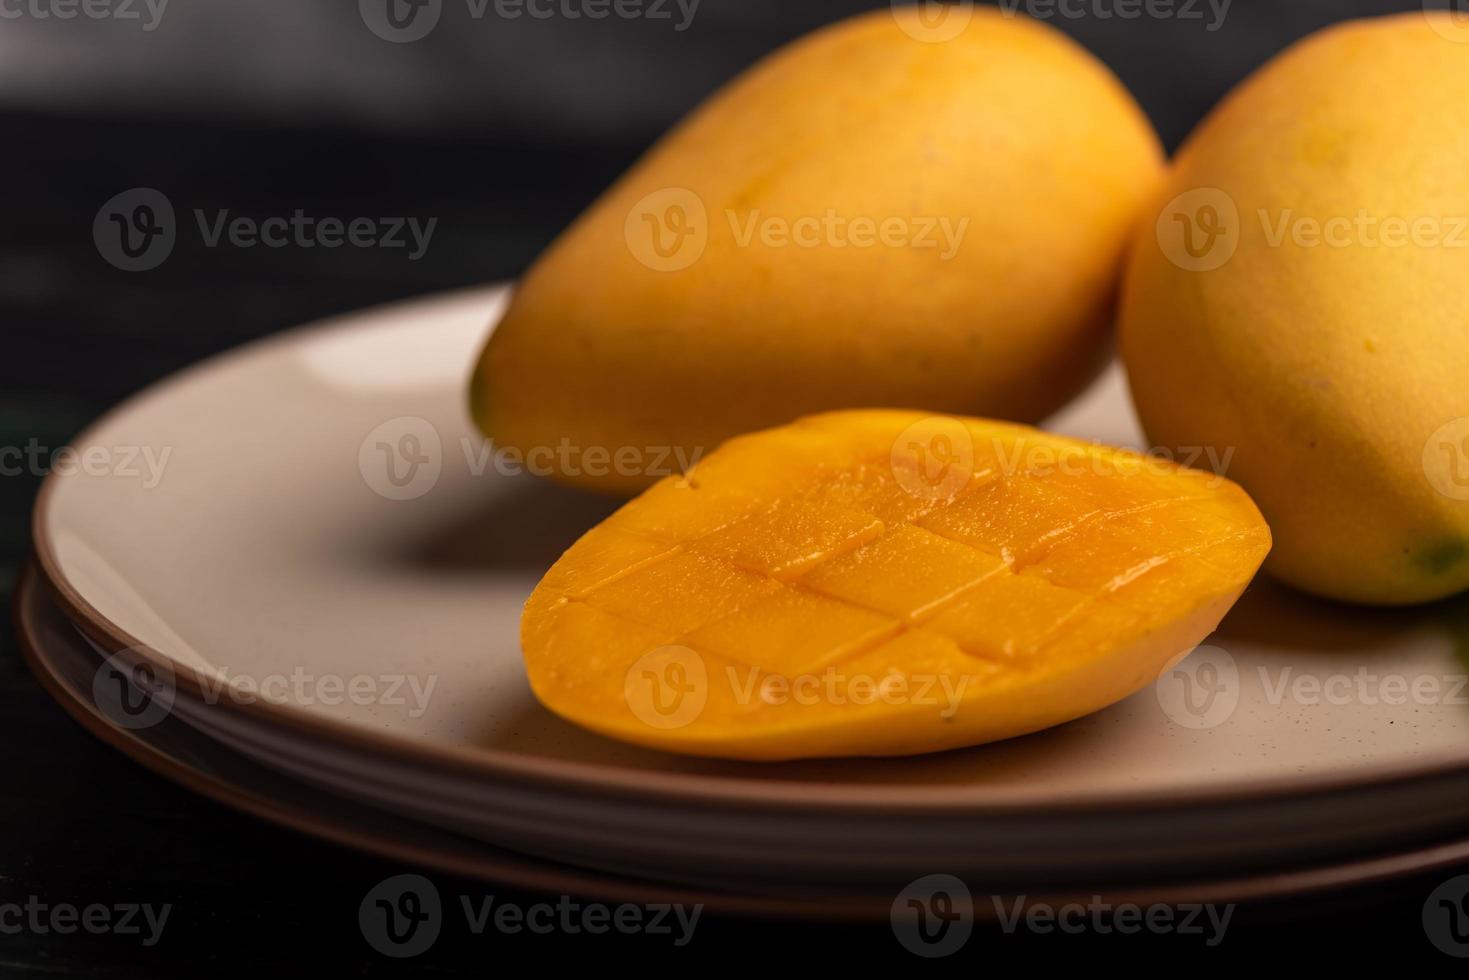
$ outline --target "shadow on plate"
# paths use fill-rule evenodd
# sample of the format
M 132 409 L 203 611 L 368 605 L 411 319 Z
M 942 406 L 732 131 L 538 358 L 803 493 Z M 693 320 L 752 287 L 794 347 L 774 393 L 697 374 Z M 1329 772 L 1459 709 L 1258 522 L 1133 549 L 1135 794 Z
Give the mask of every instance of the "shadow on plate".
M 541 575 L 584 533 L 609 516 L 624 503 L 623 499 L 580 491 L 531 477 L 512 477 L 494 480 L 494 490 L 466 500 L 462 497 L 445 510 L 446 518 L 440 525 L 406 544 L 398 559 L 424 570 L 449 574 L 495 572 Z

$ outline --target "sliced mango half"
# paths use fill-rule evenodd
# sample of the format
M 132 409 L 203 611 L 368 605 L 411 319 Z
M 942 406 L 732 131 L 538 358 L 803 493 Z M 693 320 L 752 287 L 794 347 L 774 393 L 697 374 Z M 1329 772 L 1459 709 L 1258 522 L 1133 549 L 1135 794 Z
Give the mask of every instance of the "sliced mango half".
M 552 567 L 526 604 L 521 636 L 529 679 L 537 699 L 562 718 L 606 736 L 673 752 L 751 760 L 923 753 L 1032 733 L 1099 710 L 1140 690 L 1210 633 L 1248 585 L 1270 548 L 1270 532 L 1246 492 L 1220 475 L 1012 424 L 901 411 L 863 410 L 823 414 L 728 441 L 685 475 L 664 479 L 583 536 Z

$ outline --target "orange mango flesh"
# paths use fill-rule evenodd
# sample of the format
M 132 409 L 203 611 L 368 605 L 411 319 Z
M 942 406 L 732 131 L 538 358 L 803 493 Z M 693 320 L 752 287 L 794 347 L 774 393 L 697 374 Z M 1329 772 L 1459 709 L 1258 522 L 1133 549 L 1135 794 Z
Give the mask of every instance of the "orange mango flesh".
M 1032 732 L 1091 713 L 1138 691 L 1210 633 L 1248 584 L 1270 549 L 1270 533 L 1249 496 L 1221 476 L 1012 424 L 893 411 L 832 412 L 729 441 L 683 476 L 663 480 L 582 537 L 550 570 L 525 606 L 522 640 L 530 683 L 541 703 L 573 723 L 614 738 L 675 752 L 752 760 L 826 756 L 910 754 L 972 745 Z

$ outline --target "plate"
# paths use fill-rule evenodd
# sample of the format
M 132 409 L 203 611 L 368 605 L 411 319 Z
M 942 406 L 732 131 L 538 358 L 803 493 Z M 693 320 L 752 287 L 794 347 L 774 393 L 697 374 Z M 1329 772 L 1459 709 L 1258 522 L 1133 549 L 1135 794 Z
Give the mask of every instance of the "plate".
M 118 725 L 119 705 L 101 703 L 95 683 L 99 666 L 94 650 L 48 597 L 31 571 L 18 582 L 14 617 L 26 663 L 51 696 L 95 736 L 161 776 L 231 808 L 320 839 L 416 867 L 528 889 L 569 894 L 611 902 L 700 904 L 717 912 L 768 917 L 870 920 L 887 920 L 891 903 L 888 895 L 854 893 L 794 894 L 788 889 L 764 895 L 685 890 L 541 862 L 351 802 L 282 775 L 171 717 L 140 727 Z M 1137 887 L 1106 895 L 1112 904 L 1227 903 L 1319 892 L 1452 867 L 1469 860 L 1469 841 L 1459 840 L 1335 865 L 1305 867 L 1260 876 Z M 1071 894 L 1032 896 L 1032 900 L 1055 907 L 1096 894 L 1096 881 Z M 993 903 L 976 903 L 976 916 L 991 915 Z
M 886 907 L 857 896 L 825 895 L 804 900 L 789 895 L 745 896 L 707 891 L 693 892 L 541 862 L 352 802 L 292 779 L 203 735 L 177 718 L 165 717 L 146 725 L 118 724 L 116 719 L 127 717 L 110 684 L 96 685 L 100 665 L 94 650 L 48 597 L 33 569 L 21 575 L 14 601 L 14 619 L 27 665 L 49 694 L 85 729 L 148 769 L 196 793 L 244 813 L 335 844 L 416 867 L 538 891 L 563 893 L 615 902 L 701 904 L 721 912 L 785 917 L 860 918 L 886 915 Z
M 463 394 L 469 366 L 508 295 L 502 286 L 382 308 L 286 333 L 208 361 L 133 398 L 81 435 L 70 467 L 49 477 L 38 502 L 34 531 L 40 565 L 65 610 L 105 652 L 125 650 L 173 679 L 189 722 L 278 768 L 531 854 L 658 879 L 742 884 L 751 881 L 891 881 L 934 869 L 1035 885 L 1088 873 L 1144 879 L 1352 853 L 1446 831 L 1469 818 L 1469 711 L 1460 654 L 1469 636 L 1469 604 L 1390 612 L 1338 608 L 1257 583 L 1205 648 L 1135 697 L 1086 719 L 1010 742 L 918 758 L 755 764 L 676 757 L 612 742 L 562 723 L 531 698 L 518 651 L 519 608 L 546 567 L 616 503 L 505 470 L 469 425 Z M 1048 427 L 1079 436 L 1140 446 L 1120 371 L 1114 369 Z

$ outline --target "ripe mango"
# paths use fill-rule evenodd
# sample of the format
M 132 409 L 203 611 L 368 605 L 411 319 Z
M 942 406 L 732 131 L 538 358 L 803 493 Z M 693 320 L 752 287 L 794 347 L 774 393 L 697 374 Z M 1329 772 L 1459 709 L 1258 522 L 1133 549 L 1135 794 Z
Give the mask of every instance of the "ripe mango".
M 840 22 L 781 49 L 733 81 L 673 130 L 559 237 L 525 275 L 472 377 L 471 406 L 479 426 L 502 448 L 545 455 L 550 476 L 587 487 L 630 495 L 705 452 L 731 436 L 825 409 L 897 405 L 1031 421 L 1059 407 L 1091 376 L 1107 345 L 1124 245 L 1140 208 L 1163 176 L 1161 147 L 1137 104 L 1104 66 L 1052 27 L 989 9 L 954 8 L 939 32 L 920 7 L 898 7 Z
M 664 479 L 579 539 L 549 571 L 526 604 L 521 641 L 531 687 L 544 706 L 572 722 L 616 739 L 681 753 L 755 760 L 929 752 L 1016 736 L 1085 715 L 1136 692 L 1207 635 L 1246 587 L 1270 547 L 1270 533 L 1247 494 L 1220 476 L 1015 425 L 902 411 L 832 412 L 729 441 L 683 476 Z
M 1298 587 L 1326 597 L 1363 603 L 1398 604 L 1438 599 L 1469 588 L 1469 184 L 1464 169 L 1469 156 L 1469 30 L 1451 14 L 1419 13 L 1336 25 L 1297 44 L 1244 82 L 1188 139 L 1132 251 L 1121 316 L 1121 344 L 1139 414 L 1152 441 L 1166 447 L 1210 447 L 1257 500 L 1277 538 L 1267 570 Z

